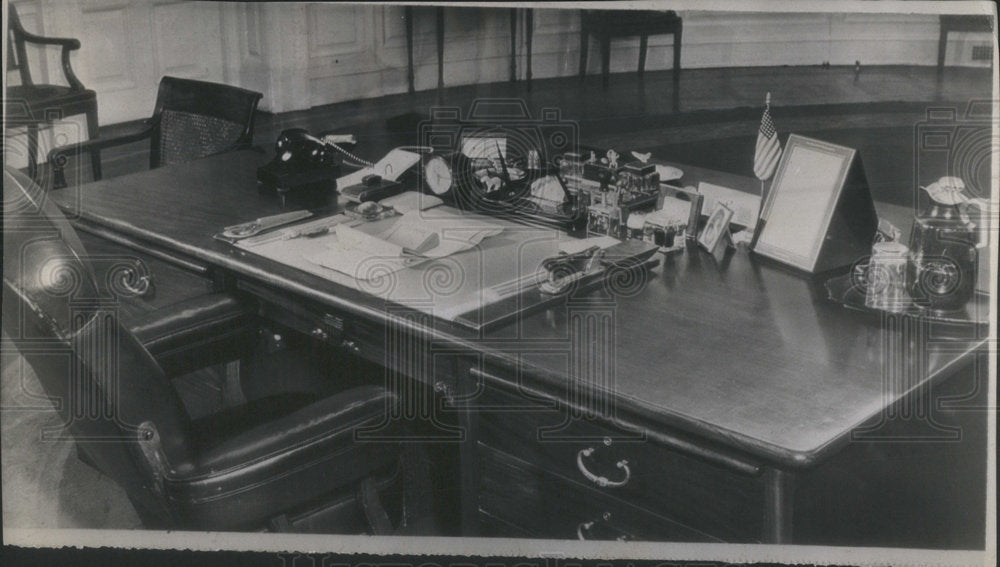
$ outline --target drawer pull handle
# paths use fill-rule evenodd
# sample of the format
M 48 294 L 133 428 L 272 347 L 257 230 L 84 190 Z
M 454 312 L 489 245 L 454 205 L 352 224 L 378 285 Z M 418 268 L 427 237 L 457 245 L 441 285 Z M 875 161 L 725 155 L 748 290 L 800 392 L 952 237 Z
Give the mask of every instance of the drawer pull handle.
M 584 462 L 584 457 L 590 457 L 595 451 L 593 447 L 589 447 L 578 452 L 576 461 L 579 470 L 587 479 L 602 487 L 618 487 L 625 486 L 629 481 L 631 476 L 631 472 L 628 466 L 628 461 L 624 459 L 619 461 L 616 466 L 624 472 L 624 478 L 619 481 L 613 481 L 603 476 L 596 475 L 588 470 Z

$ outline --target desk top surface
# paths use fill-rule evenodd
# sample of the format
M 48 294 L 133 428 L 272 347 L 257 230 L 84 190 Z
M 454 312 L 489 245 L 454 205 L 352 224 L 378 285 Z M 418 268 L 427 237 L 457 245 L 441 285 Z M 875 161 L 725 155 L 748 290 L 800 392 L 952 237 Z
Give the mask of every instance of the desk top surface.
M 649 422 L 701 435 L 761 458 L 793 466 L 814 462 L 845 442 L 856 427 L 879 416 L 898 396 L 948 372 L 983 344 L 987 331 L 971 329 L 961 339 L 936 339 L 934 334 L 892 327 L 871 314 L 852 311 L 827 300 L 822 285 L 738 250 L 719 260 L 700 250 L 690 250 L 667 258 L 641 282 L 619 282 L 622 287 L 599 288 L 482 334 L 435 321 L 428 337 L 482 352 L 505 365 L 520 365 L 563 390 L 582 379 L 598 390 L 613 392 L 613 403 Z M 258 151 L 244 151 L 60 190 L 51 195 L 71 219 L 100 226 L 358 316 L 385 320 L 387 303 L 364 293 L 239 250 L 212 237 L 221 227 L 284 211 L 275 197 L 258 194 L 254 172 L 268 157 Z M 757 180 L 682 165 L 685 185 L 706 181 L 751 191 Z M 906 231 L 911 214 L 903 208 L 878 203 L 879 213 Z M 589 349 L 600 354 L 583 361 L 574 355 L 589 337 L 603 336 L 613 349 Z M 587 321 L 613 321 L 607 334 L 587 335 Z M 889 364 L 898 357 L 907 364 Z

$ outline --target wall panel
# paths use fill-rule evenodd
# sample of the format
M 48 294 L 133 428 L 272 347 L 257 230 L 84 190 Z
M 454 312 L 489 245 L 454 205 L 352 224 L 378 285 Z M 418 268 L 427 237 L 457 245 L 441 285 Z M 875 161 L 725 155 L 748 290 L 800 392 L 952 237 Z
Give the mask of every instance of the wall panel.
M 283 111 L 347 100 L 407 91 L 406 40 L 402 6 L 362 4 L 239 3 L 133 0 L 80 0 L 74 4 L 55 0 L 18 0 L 26 24 L 46 33 L 80 38 L 84 46 L 74 60 L 83 82 L 98 90 L 103 123 L 141 118 L 149 113 L 160 75 L 169 74 L 229 82 L 265 92 L 262 108 Z M 680 11 L 685 23 L 681 65 L 688 68 L 831 64 L 835 65 L 936 64 L 938 27 L 937 15 L 804 13 L 732 13 Z M 445 8 L 444 77 L 447 86 L 508 80 L 510 65 L 509 8 Z M 538 9 L 534 10 L 533 77 L 540 78 L 576 75 L 579 61 L 579 15 L 576 9 Z M 415 86 L 419 91 L 437 86 L 436 7 L 415 5 L 413 48 Z M 611 59 L 612 72 L 632 71 L 637 66 L 639 38 L 615 39 Z M 670 36 L 650 37 L 647 70 L 670 69 L 673 63 L 673 42 Z M 970 56 L 972 45 L 990 41 L 980 34 L 954 34 L 949 46 L 947 63 L 971 65 Z M 526 58 L 523 21 L 517 33 L 517 74 L 524 78 Z M 588 72 L 599 73 L 600 60 L 597 41 L 590 41 Z

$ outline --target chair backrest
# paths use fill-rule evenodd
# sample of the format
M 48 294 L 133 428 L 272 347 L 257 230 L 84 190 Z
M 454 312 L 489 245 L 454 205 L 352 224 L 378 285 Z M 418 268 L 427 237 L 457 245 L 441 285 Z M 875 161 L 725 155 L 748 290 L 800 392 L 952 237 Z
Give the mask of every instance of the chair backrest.
M 19 70 L 21 85 L 33 85 L 27 56 L 24 35 L 25 32 L 13 3 L 9 3 L 8 8 L 7 56 L 7 71 Z
M 19 172 L 5 167 L 3 186 L 3 328 L 8 338 L 28 363 L 64 421 L 65 429 L 38 433 L 57 438 L 71 436 L 92 464 L 119 483 L 134 501 L 167 520 L 169 511 L 158 491 L 158 480 L 164 471 L 190 462 L 189 437 L 190 421 L 179 398 L 150 354 L 117 320 L 117 301 L 100 290 L 82 244 L 71 226 L 39 186 Z
M 249 147 L 252 143 L 255 113 L 262 94 L 254 91 L 216 83 L 164 76 L 160 83 L 153 118 L 156 129 L 153 133 L 150 161 L 151 167 L 189 161 L 225 151 Z

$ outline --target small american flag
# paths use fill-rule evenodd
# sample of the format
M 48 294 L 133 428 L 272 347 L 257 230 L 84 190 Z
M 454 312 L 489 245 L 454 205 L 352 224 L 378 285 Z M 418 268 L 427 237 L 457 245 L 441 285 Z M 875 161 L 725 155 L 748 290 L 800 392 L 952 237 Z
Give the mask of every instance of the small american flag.
M 763 181 L 768 179 L 773 175 L 782 153 L 782 149 L 776 133 L 775 127 L 769 111 L 770 95 L 768 92 L 766 106 L 761 121 L 756 144 L 754 162 L 754 172 L 757 178 Z

